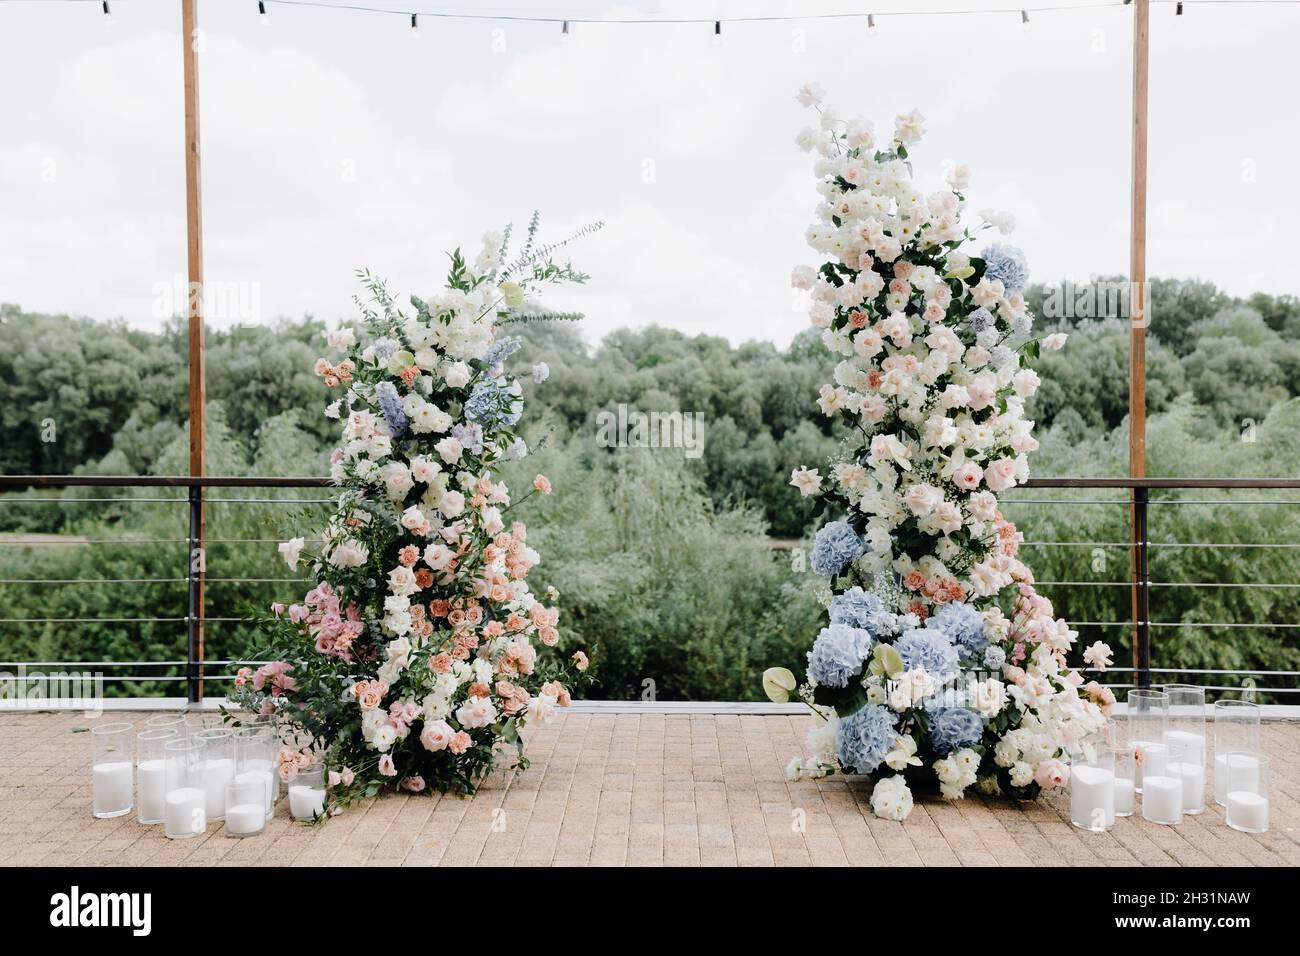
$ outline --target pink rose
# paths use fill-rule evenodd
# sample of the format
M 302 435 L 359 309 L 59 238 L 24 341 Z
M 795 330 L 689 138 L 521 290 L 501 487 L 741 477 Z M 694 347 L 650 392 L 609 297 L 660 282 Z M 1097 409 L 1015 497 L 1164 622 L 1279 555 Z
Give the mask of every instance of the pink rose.
M 1015 459 L 1001 458 L 992 462 L 984 469 L 983 476 L 986 483 L 992 491 L 999 492 L 1015 486 L 1016 464 Z
M 444 720 L 426 721 L 420 735 L 420 742 L 428 751 L 435 752 L 440 751 L 449 747 L 455 734 L 451 727 Z
M 552 489 L 549 479 L 543 474 L 538 474 L 535 478 L 533 483 L 534 487 L 543 494 L 550 494 Z
M 983 473 L 980 467 L 973 462 L 968 461 L 955 471 L 953 478 L 955 485 L 965 490 L 972 490 L 978 487 L 983 477 Z
M 415 775 L 402 780 L 401 787 L 409 792 L 418 793 L 423 791 L 426 785 L 424 780 L 420 775 Z
M 1069 779 L 1070 773 L 1069 767 L 1058 759 L 1049 759 L 1040 762 L 1035 771 L 1034 779 L 1042 788 L 1047 789 L 1064 786 Z
M 383 754 L 380 758 L 378 764 L 378 769 L 381 775 L 388 777 L 396 776 L 397 770 L 391 755 L 387 754 Z
M 464 753 L 472 744 L 472 739 L 469 734 L 464 731 L 458 731 L 453 735 L 448 748 L 451 753 L 459 755 Z

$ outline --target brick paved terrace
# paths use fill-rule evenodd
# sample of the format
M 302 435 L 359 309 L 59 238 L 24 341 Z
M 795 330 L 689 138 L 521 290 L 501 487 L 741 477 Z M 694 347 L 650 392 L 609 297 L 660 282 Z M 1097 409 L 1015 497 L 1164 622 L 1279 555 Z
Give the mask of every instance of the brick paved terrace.
M 1082 833 L 1070 826 L 1065 796 L 1024 803 L 970 796 L 959 802 L 923 800 L 903 824 L 875 819 L 868 806 L 868 785 L 843 778 L 789 784 L 783 777 L 783 765 L 799 748 L 810 717 L 788 715 L 608 713 L 570 712 L 531 735 L 532 768 L 518 776 L 496 775 L 472 798 L 407 795 L 381 797 L 314 827 L 290 823 L 283 800 L 265 834 L 245 840 L 228 839 L 214 823 L 204 836 L 186 841 L 167 841 L 160 826 L 144 827 L 131 817 L 95 820 L 90 813 L 89 745 L 84 714 L 0 713 L 0 865 L 99 864 L 261 866 L 361 865 L 881 865 L 1062 866 L 1296 865 L 1300 858 L 1300 723 L 1265 724 L 1263 745 L 1272 758 L 1272 830 L 1260 836 L 1230 830 L 1216 805 L 1173 828 L 1147 823 L 1138 816 L 1120 819 L 1109 834 Z M 148 715 L 113 713 L 104 719 L 141 719 Z

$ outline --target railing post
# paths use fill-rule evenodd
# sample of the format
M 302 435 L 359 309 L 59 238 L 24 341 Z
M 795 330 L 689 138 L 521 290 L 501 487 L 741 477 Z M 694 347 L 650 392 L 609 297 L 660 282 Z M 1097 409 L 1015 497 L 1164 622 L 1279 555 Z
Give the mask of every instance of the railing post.
M 1150 611 L 1149 549 L 1148 520 L 1149 488 L 1135 486 L 1132 491 L 1133 545 L 1132 569 L 1133 573 L 1133 606 L 1134 626 L 1133 645 L 1136 682 L 1139 687 L 1149 687 L 1151 682 Z
M 187 699 L 192 703 L 202 702 L 203 696 L 204 640 L 204 578 L 206 567 L 203 512 L 203 487 L 198 483 L 190 485 L 188 492 L 189 527 L 186 571 L 187 591 L 187 658 L 186 677 Z

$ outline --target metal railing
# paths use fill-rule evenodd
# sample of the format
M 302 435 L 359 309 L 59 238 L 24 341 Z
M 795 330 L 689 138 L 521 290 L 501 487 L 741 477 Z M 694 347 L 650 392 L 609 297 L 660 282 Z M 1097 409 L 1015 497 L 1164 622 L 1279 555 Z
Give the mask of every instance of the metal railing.
M 1127 551 L 1129 573 L 1124 580 L 1040 580 L 1036 585 L 1061 606 L 1075 628 L 1127 633 L 1133 649 L 1132 666 L 1112 666 L 1113 673 L 1132 675 L 1131 682 L 1111 686 L 1144 686 L 1176 674 L 1212 680 L 1206 689 L 1237 692 L 1242 686 L 1226 686 L 1227 678 L 1244 678 L 1259 691 L 1282 694 L 1300 693 L 1300 687 L 1263 686 L 1253 683 L 1256 677 L 1300 678 L 1300 669 L 1174 668 L 1152 666 L 1152 630 L 1201 628 L 1286 631 L 1300 628 L 1300 622 L 1152 620 L 1152 592 L 1177 588 L 1300 589 L 1300 581 L 1151 581 L 1150 564 L 1152 548 L 1300 549 L 1300 541 L 1268 542 L 1150 541 L 1150 510 L 1170 505 L 1237 506 L 1300 505 L 1300 495 L 1283 498 L 1153 498 L 1151 492 L 1300 491 L 1300 479 L 1036 478 L 1002 498 L 1004 510 L 1035 506 L 1121 506 L 1129 509 L 1129 541 L 1027 540 L 1025 548 L 1084 548 Z M 207 546 L 239 543 L 271 545 L 280 539 L 269 537 L 204 538 L 205 505 L 326 504 L 328 497 L 208 497 L 207 489 L 322 489 L 330 487 L 329 479 L 312 477 L 0 476 L 0 504 L 47 503 L 177 504 L 185 506 L 187 532 L 183 537 L 0 541 L 0 546 L 25 547 L 72 545 L 139 546 L 187 545 L 183 573 L 172 577 L 130 578 L 0 578 L 0 586 L 57 586 L 81 584 L 185 585 L 184 614 L 108 617 L 0 617 L 0 628 L 23 623 L 54 623 L 71 625 L 153 623 L 184 625 L 186 659 L 99 661 L 0 660 L 0 667 L 110 666 L 143 669 L 143 673 L 114 674 L 104 679 L 120 683 L 184 684 L 188 700 L 196 703 L 205 697 L 205 681 L 224 683 L 235 676 L 227 672 L 209 673 L 209 667 L 230 670 L 233 660 L 206 658 L 205 629 L 208 624 L 238 624 L 241 617 L 207 616 L 206 584 L 288 584 L 302 579 L 290 577 L 207 577 Z M 1129 619 L 1073 620 L 1067 607 L 1069 589 L 1126 587 L 1131 593 Z M 1 494 L 8 491 L 74 488 L 185 489 L 185 496 L 97 497 L 92 494 L 58 497 L 26 497 Z M 1103 491 L 1127 491 L 1128 495 L 1062 500 L 1032 496 L 1036 489 Z M 0 657 L 10 657 L 0 642 Z

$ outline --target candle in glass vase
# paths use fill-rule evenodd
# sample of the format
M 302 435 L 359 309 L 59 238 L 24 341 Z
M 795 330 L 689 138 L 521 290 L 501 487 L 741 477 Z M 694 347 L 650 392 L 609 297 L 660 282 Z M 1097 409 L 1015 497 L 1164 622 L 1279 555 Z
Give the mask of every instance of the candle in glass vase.
M 1084 765 L 1074 765 L 1070 777 L 1071 821 L 1073 825 L 1082 829 L 1101 832 L 1112 828 L 1115 820 L 1115 776 L 1112 770 L 1102 766 Z
M 1246 754 L 1259 752 L 1260 706 L 1252 701 L 1234 700 L 1229 699 L 1214 702 L 1214 787 L 1216 804 L 1226 805 L 1228 771 L 1226 758 L 1228 754 L 1237 753 Z
M 1256 793 L 1243 791 L 1230 791 L 1227 795 L 1226 821 L 1230 827 L 1247 832 L 1261 833 L 1268 831 L 1269 802 L 1266 798 Z
M 1231 828 L 1247 832 L 1258 833 L 1267 832 L 1269 824 L 1269 800 L 1268 757 L 1261 753 L 1228 753 L 1226 762 L 1227 772 L 1226 821 Z
M 234 755 L 234 735 L 224 728 L 214 728 L 194 733 L 194 738 L 204 742 L 203 759 L 197 770 L 197 784 L 205 792 L 205 809 L 209 819 L 219 820 L 224 818 L 226 793 L 226 788 L 233 780 L 236 770 Z
M 91 728 L 92 766 L 92 814 L 99 818 L 111 818 L 129 813 L 133 809 L 134 756 L 133 752 L 134 740 L 132 723 L 119 721 L 99 724 Z
M 1188 762 L 1170 762 L 1167 766 L 1167 775 L 1179 778 L 1183 787 L 1183 802 L 1182 813 L 1187 814 L 1195 814 L 1204 811 L 1204 798 L 1205 776 L 1203 764 Z
M 132 805 L 132 792 L 133 780 L 131 762 L 126 760 L 96 764 L 93 770 L 93 814 L 100 818 L 117 816 L 130 812 Z
M 243 770 L 235 775 L 234 782 L 240 784 L 257 784 L 261 792 L 265 817 L 269 820 L 273 817 L 274 805 L 275 787 L 272 773 L 268 770 L 255 769 L 251 770 Z
M 1182 822 L 1183 784 L 1181 777 L 1164 774 L 1147 773 L 1143 779 L 1142 802 L 1143 818 L 1152 822 L 1169 825 L 1175 825 Z
M 226 835 L 232 837 L 248 837 L 263 832 L 267 821 L 266 802 L 268 783 L 264 778 L 256 777 L 241 781 L 238 778 L 227 786 L 225 801 L 226 808 L 225 823 Z
M 1135 790 L 1140 794 L 1143 790 L 1143 781 L 1146 774 L 1152 772 L 1143 757 L 1147 750 L 1157 746 L 1163 747 L 1169 707 L 1169 695 L 1162 690 L 1135 688 L 1128 691 L 1126 705 L 1126 732 L 1124 737 L 1135 754 L 1136 762 L 1134 774 Z
M 305 784 L 291 784 L 288 789 L 291 817 L 296 820 L 311 820 L 323 814 L 325 802 L 325 791 Z
M 206 795 L 204 790 L 198 787 L 182 787 L 171 791 L 166 795 L 164 819 L 166 837 L 177 839 L 184 839 L 194 837 L 205 831 L 207 825 L 206 802 Z
M 137 754 L 137 809 L 139 823 L 150 825 L 162 823 L 164 818 L 167 783 L 165 743 L 178 735 L 171 727 L 150 727 L 138 734 L 136 750 Z
M 1229 781 L 1231 776 L 1235 789 L 1242 791 L 1257 792 L 1259 788 L 1258 773 L 1258 762 L 1254 756 L 1248 753 L 1217 754 L 1215 761 L 1215 774 L 1216 802 L 1226 806 Z

